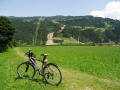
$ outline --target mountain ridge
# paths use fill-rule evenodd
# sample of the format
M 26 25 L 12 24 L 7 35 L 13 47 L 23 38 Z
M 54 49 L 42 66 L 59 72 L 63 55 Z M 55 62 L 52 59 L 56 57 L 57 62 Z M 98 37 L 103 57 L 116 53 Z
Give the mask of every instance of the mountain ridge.
M 35 17 L 9 17 L 9 18 L 12 23 L 16 28 L 16 32 L 14 36 L 14 40 L 20 45 L 22 44 L 31 45 L 45 45 L 46 41 L 47 41 L 47 37 L 48 33 L 54 32 L 54 33 L 53 37 L 68 38 L 72 37 L 80 42 L 85 43 L 91 42 L 92 43 L 99 43 L 112 41 L 116 43 L 118 43 L 120 40 L 120 21 L 118 20 L 114 20 L 109 18 L 105 18 L 89 16 L 58 16 L 44 17 L 39 16 Z M 60 31 L 62 26 L 64 26 L 65 24 L 64 30 Z M 56 41 L 59 42 L 59 43 L 62 41 Z M 38 23 L 39 21 L 39 25 Z M 57 40 L 53 40 L 55 41 Z

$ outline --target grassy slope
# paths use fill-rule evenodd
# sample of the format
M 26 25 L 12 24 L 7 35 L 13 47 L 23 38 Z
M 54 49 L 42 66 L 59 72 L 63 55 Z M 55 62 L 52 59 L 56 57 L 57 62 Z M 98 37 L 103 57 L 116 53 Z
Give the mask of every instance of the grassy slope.
M 68 47 L 64 46 L 65 47 L 58 46 L 54 47 L 33 47 L 31 48 L 36 54 L 38 58 L 42 58 L 39 55 L 42 53 L 48 53 L 51 55 L 48 57 L 48 61 L 57 63 L 61 69 L 61 70 L 63 74 L 63 80 L 61 84 L 57 87 L 49 85 L 45 85 L 41 80 L 42 77 L 38 76 L 38 73 L 33 80 L 29 80 L 19 79 L 17 76 L 16 69 L 18 65 L 19 64 L 23 61 L 26 61 L 27 59 L 21 55 L 22 52 L 26 52 L 28 49 L 28 47 L 23 47 L 12 49 L 7 52 L 3 53 L 0 53 L 0 69 L 1 67 L 0 74 L 0 88 L 3 90 L 49 90 L 75 90 L 119 90 L 120 88 L 120 70 L 119 72 L 120 66 L 120 58 L 119 60 L 120 55 L 119 51 L 120 47 L 81 47 L 75 46 L 77 47 L 72 46 Z

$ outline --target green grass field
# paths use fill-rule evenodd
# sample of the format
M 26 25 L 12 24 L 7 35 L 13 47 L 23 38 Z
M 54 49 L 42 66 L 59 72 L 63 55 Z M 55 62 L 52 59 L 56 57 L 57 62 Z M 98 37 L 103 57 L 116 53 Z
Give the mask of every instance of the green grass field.
M 4 53 L 0 53 L 0 89 L 3 90 L 120 90 L 120 47 L 118 46 L 42 46 L 44 47 L 20 47 L 9 49 L 9 51 Z M 42 81 L 42 77 L 40 76 L 36 73 L 35 77 L 31 80 L 23 79 L 18 78 L 16 70 L 18 65 L 23 61 L 27 61 L 27 57 L 22 56 L 22 52 L 26 52 L 29 48 L 33 49 L 32 50 L 36 55 L 38 59 L 42 59 L 42 56 L 39 55 L 43 53 L 47 53 L 49 54 L 48 58 L 48 62 L 52 62 L 57 63 L 61 70 L 63 75 L 63 79 L 61 84 L 58 86 L 52 86 L 48 84 L 46 84 Z

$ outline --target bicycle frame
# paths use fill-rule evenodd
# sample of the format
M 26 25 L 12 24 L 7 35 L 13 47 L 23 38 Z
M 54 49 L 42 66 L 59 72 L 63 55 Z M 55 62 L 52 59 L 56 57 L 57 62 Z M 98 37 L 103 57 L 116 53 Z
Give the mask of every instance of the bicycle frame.
M 43 55 L 42 66 L 42 70 L 44 66 L 47 65 L 47 58 L 48 54 L 41 54 L 42 57 Z M 37 60 L 40 61 L 42 60 Z
M 47 65 L 47 58 L 48 54 L 41 54 L 42 57 L 43 55 L 43 60 L 36 60 L 42 63 L 41 71 L 40 68 L 37 70 L 40 74 L 41 74 L 41 73 L 46 65 Z M 29 61 L 27 62 L 31 63 L 35 68 L 35 62 L 37 65 L 37 61 L 36 63 L 35 61 L 30 58 L 32 57 L 29 57 Z M 27 71 L 29 67 L 29 65 L 27 65 L 26 70 Z M 39 67 L 40 67 L 40 66 L 39 65 Z

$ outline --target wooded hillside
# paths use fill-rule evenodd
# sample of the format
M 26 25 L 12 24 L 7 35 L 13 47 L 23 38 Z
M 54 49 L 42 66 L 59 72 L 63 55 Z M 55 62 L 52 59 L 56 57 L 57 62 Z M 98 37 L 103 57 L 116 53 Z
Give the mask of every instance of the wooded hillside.
M 50 17 L 9 17 L 9 18 L 12 23 L 16 28 L 16 32 L 14 36 L 14 39 L 16 43 L 17 41 L 17 45 L 44 45 L 47 40 L 47 34 L 51 32 L 54 32 L 54 37 L 58 37 L 62 38 L 62 42 L 64 38 L 69 38 L 71 37 L 82 43 L 86 43 L 90 42 L 95 43 L 99 43 L 113 41 L 113 42 L 118 43 L 120 40 L 120 22 L 119 20 L 115 20 L 107 18 L 96 17 L 90 16 L 52 16 Z M 64 30 L 61 30 L 61 26 L 62 27 L 65 26 Z

